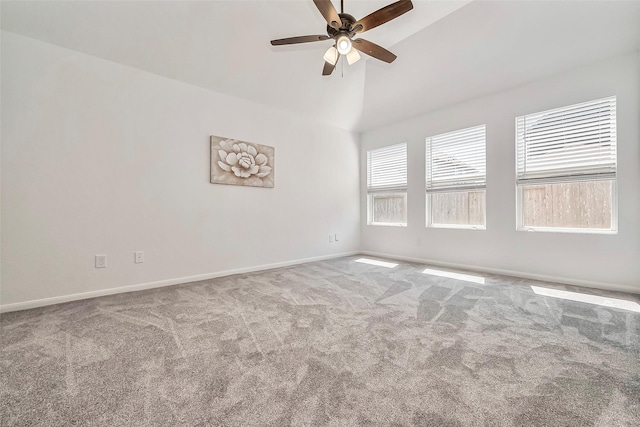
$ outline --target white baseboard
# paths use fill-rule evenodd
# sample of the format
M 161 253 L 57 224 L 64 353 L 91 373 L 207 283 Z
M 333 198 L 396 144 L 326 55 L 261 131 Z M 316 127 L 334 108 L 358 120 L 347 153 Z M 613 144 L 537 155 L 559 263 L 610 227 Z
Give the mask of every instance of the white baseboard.
M 121 293 L 131 292 L 186 283 L 239 274 L 250 273 L 312 262 L 348 256 L 360 254 L 359 250 L 358 251 L 334 254 L 269 264 L 203 274 L 184 277 L 124 286 L 80 293 L 28 301 L 4 305 L 0 305 L 0 313 L 24 310 L 79 300 Z
M 224 271 L 223 271 L 137 284 L 73 294 L 41 299 L 10 304 L 0 305 L 0 313 L 24 310 L 79 300 L 121 293 L 131 292 L 168 286 L 227 276 L 261 271 L 324 260 L 361 254 L 363 255 L 450 268 L 480 272 L 557 283 L 605 290 L 640 294 L 640 288 L 624 285 L 589 281 L 492 268 L 431 260 L 367 251 L 354 251 L 350 252 L 307 258 Z
M 624 285 L 590 281 L 538 274 L 522 272 L 477 266 L 431 260 L 367 251 L 359 252 L 364 255 L 395 260 L 418 263 L 464 270 L 467 270 L 500 275 L 562 284 L 592 288 L 604 290 L 640 294 L 640 287 L 636 287 Z

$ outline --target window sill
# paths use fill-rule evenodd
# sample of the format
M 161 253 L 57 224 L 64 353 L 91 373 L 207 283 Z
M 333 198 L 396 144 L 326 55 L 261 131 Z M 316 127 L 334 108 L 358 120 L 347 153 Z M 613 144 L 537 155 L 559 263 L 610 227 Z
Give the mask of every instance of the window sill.
M 366 225 L 371 226 L 379 226 L 398 227 L 407 227 L 407 224 L 397 223 L 378 223 L 372 222 L 374 223 L 369 223 Z
M 486 226 L 476 225 L 470 225 L 448 224 L 430 224 L 426 226 L 428 227 L 426 228 L 442 229 L 456 229 L 471 230 L 484 231 L 486 230 Z
M 518 227 L 515 231 L 526 232 L 533 232 L 554 233 L 577 234 L 588 234 L 611 235 L 618 235 L 618 230 L 590 229 L 568 228 L 534 227 Z

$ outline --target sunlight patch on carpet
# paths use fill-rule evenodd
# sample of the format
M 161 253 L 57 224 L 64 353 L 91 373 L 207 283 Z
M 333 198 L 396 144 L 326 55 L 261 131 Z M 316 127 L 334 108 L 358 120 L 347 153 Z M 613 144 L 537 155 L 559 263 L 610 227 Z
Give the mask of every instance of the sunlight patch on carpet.
M 632 311 L 640 313 L 640 306 L 637 302 L 626 300 L 607 297 L 581 293 L 560 290 L 535 286 L 531 286 L 532 290 L 539 295 L 574 301 L 597 305 L 610 308 L 615 308 Z
M 423 274 L 433 275 L 436 276 L 449 278 L 475 283 L 481 284 L 485 284 L 485 279 L 484 277 L 466 274 L 456 273 L 442 270 L 432 269 L 427 268 L 422 271 Z
M 366 258 L 361 258 L 354 261 L 356 262 L 363 263 L 371 265 L 379 266 L 387 268 L 395 268 L 399 264 L 383 261 Z

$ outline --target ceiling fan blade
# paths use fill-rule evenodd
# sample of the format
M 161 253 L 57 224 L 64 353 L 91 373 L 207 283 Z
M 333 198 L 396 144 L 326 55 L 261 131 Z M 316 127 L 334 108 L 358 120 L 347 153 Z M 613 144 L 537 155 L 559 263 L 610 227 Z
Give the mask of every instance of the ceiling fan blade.
M 328 25 L 335 29 L 338 29 L 342 27 L 342 22 L 335 8 L 330 0 L 314 0 L 315 5 L 319 10 L 322 15 L 325 19 Z
M 295 44 L 327 40 L 330 38 L 326 35 L 311 35 L 307 36 L 302 36 L 273 40 L 271 41 L 271 45 L 275 46 L 282 45 L 286 45 Z
M 353 40 L 353 47 L 359 51 L 371 56 L 382 61 L 389 63 L 393 62 L 397 57 L 396 55 L 386 49 L 367 40 L 361 38 L 359 39 Z
M 357 21 L 351 26 L 351 30 L 360 33 L 364 32 L 390 21 L 413 9 L 413 3 L 409 0 L 400 0 L 376 11 Z
M 333 65 L 328 62 L 325 61 L 323 70 L 322 75 L 325 76 L 331 75 L 336 65 Z

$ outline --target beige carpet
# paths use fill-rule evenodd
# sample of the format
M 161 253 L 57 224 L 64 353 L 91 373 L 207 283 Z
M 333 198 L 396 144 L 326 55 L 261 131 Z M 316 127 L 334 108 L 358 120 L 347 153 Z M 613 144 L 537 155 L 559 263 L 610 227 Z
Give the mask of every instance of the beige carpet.
M 0 386 L 0 426 L 197 426 L 640 426 L 640 313 L 535 294 L 531 285 L 593 294 L 597 292 L 525 280 L 465 273 L 473 277 L 446 278 L 422 272 L 426 266 L 403 264 L 390 268 L 356 262 L 359 256 L 58 305 L 1 315 Z M 597 293 L 639 302 L 637 296 Z

